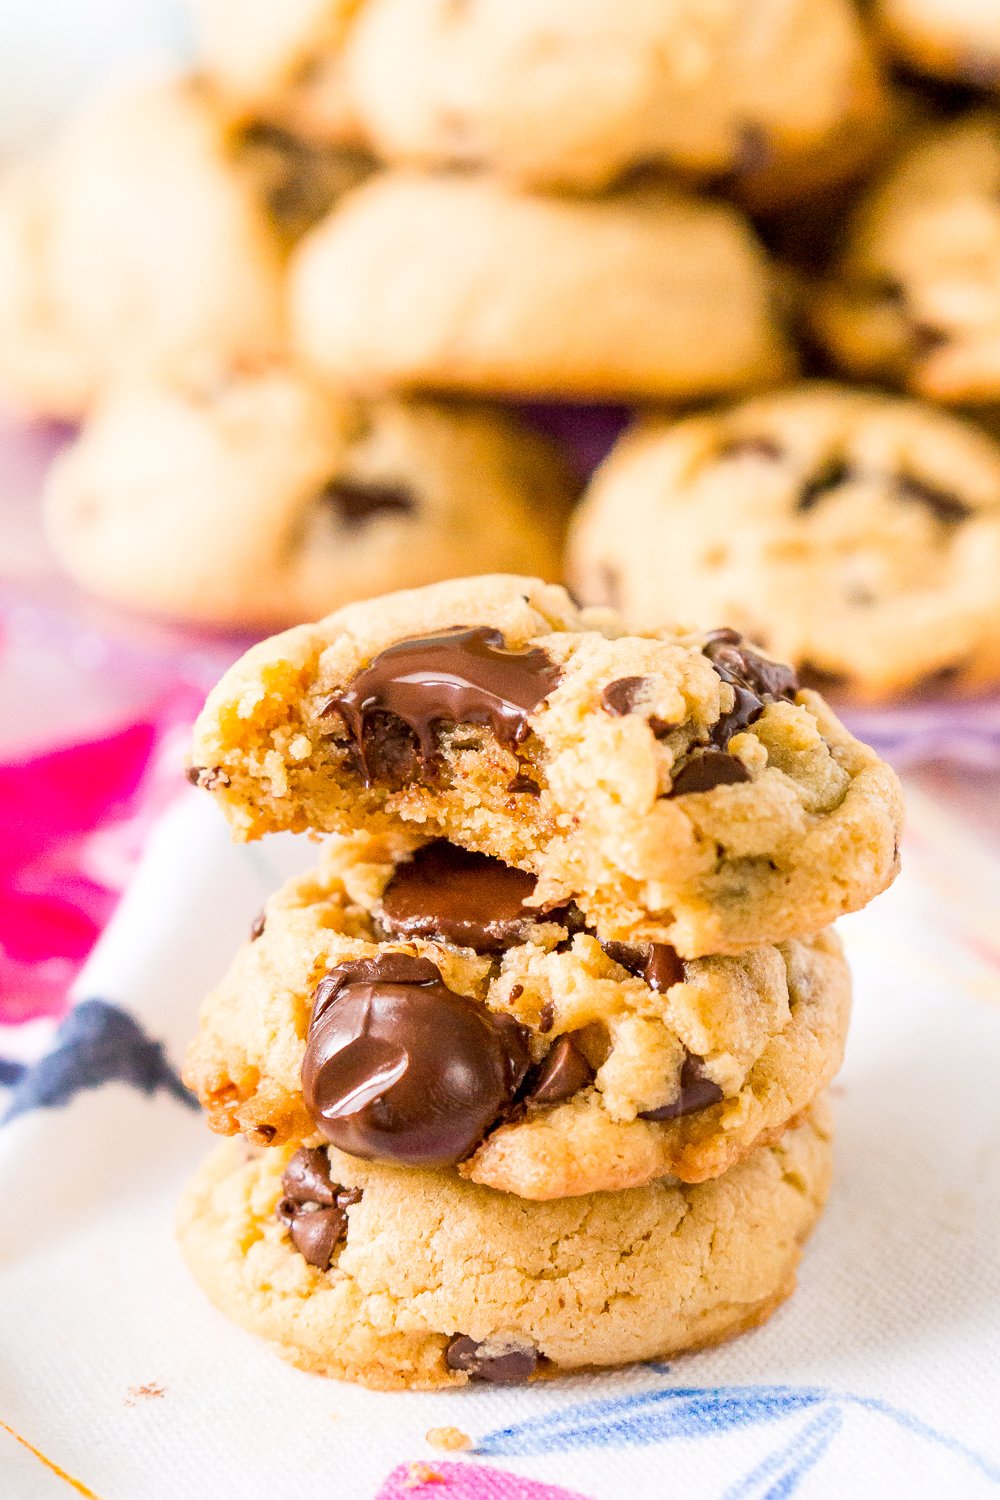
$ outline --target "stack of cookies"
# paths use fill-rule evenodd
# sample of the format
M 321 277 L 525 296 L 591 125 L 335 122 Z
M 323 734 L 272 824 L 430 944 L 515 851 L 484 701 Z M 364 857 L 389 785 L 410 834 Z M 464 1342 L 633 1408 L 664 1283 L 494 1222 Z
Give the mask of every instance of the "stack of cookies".
M 630 632 L 609 611 L 579 611 L 563 590 L 529 578 L 488 575 L 360 603 L 258 645 L 221 680 L 196 726 L 191 779 L 213 793 L 241 840 L 287 829 L 328 836 L 318 866 L 273 896 L 219 988 L 206 1001 L 186 1073 L 225 1143 L 197 1174 L 180 1212 L 181 1244 L 193 1272 L 215 1304 L 302 1367 L 384 1388 L 519 1383 L 558 1371 L 624 1364 L 706 1345 L 757 1325 L 791 1292 L 799 1255 L 827 1194 L 831 1145 L 823 1092 L 840 1065 L 850 1009 L 849 973 L 830 923 L 880 892 L 895 875 L 901 807 L 897 778 L 786 667 L 754 650 L 734 630 Z

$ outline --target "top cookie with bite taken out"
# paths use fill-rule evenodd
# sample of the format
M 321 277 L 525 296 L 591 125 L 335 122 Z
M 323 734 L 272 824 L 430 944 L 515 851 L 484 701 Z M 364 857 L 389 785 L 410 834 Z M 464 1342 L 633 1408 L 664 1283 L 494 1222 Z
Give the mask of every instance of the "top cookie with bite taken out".
M 213 792 L 241 840 L 280 830 L 378 833 L 400 828 L 442 838 L 531 872 L 536 878 L 532 902 L 544 910 L 574 901 L 601 938 L 670 944 L 688 958 L 816 932 L 843 913 L 860 907 L 890 883 L 897 869 L 902 800 L 895 774 L 842 726 L 818 694 L 799 688 L 790 669 L 761 654 L 731 630 L 630 633 L 610 611 L 579 610 L 564 590 L 527 577 L 495 575 L 456 580 L 357 604 L 256 645 L 228 672 L 210 696 L 195 728 L 190 779 Z

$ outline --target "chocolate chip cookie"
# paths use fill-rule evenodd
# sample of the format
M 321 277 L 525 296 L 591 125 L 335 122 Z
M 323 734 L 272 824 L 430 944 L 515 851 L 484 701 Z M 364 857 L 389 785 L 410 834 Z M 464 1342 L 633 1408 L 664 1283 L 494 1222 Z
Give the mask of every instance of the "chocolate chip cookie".
M 527 1198 L 544 1199 L 629 1187 L 670 1174 L 689 1182 L 719 1175 L 761 1141 L 774 1137 L 821 1092 L 840 1066 L 850 1007 L 850 977 L 834 934 L 684 962 L 670 946 L 601 941 L 574 907 L 544 910 L 532 905 L 535 879 L 525 872 L 444 842 L 358 836 L 332 842 L 321 867 L 275 895 L 224 980 L 203 1006 L 199 1035 L 189 1049 L 185 1078 L 201 1098 L 214 1129 L 275 1147 L 293 1139 L 329 1141 L 351 1155 L 415 1167 L 458 1166 L 462 1176 Z
M 697 0 L 655 5 L 606 0 L 582 5 L 573 0 L 484 0 L 462 7 L 444 0 L 368 0 L 348 40 L 346 70 L 357 110 L 382 154 L 390 159 L 483 166 L 523 183 L 546 188 L 601 189 L 636 168 L 659 162 L 708 179 L 726 178 L 752 194 L 765 179 L 771 192 L 785 183 L 795 192 L 808 160 L 812 174 L 862 135 L 883 104 L 880 70 L 850 0 L 730 0 L 709 7 Z
M 322 615 L 353 599 L 497 565 L 558 577 L 563 526 L 574 486 L 552 446 L 503 411 L 439 403 L 361 402 L 332 395 L 301 371 L 279 363 L 209 375 L 124 383 L 107 392 L 74 444 L 58 459 L 47 480 L 46 512 L 50 541 L 68 571 L 94 593 L 128 606 L 218 625 L 274 628 Z
M 1000 90 L 1000 9 L 990 0 L 876 0 L 874 14 L 888 44 L 897 57 L 915 70 L 943 80 L 994 91 Z
M 816 382 L 679 422 L 650 419 L 627 435 L 597 475 L 573 526 L 568 573 L 580 597 L 597 603 L 612 591 L 626 618 L 647 629 L 678 615 L 706 627 L 723 618 L 814 681 L 845 697 L 878 701 L 917 691 L 971 690 L 1000 680 L 1000 445 L 979 429 L 922 403 Z
M 580 398 L 687 397 L 744 388 L 782 376 L 792 359 L 776 316 L 770 267 L 747 222 L 734 207 L 650 185 L 594 199 L 547 197 L 518 191 L 490 177 L 460 174 L 431 176 L 403 170 L 383 173 L 355 191 L 301 243 L 292 264 L 290 297 L 297 352 L 338 383 L 361 388 L 410 388 L 462 393 Z
M 842 368 L 853 375 L 887 380 L 943 403 L 996 403 L 1000 397 L 1000 114 L 982 109 L 924 130 L 859 201 L 850 220 L 843 255 L 817 298 L 812 314 L 813 329 Z
M 445 583 L 356 605 L 253 648 L 214 689 L 195 728 L 191 778 L 214 793 L 241 839 L 279 830 L 410 832 L 441 837 L 535 875 L 531 904 L 550 909 L 574 901 L 603 940 L 671 944 L 684 958 L 728 951 L 822 929 L 841 913 L 861 906 L 892 880 L 902 806 L 897 779 L 872 751 L 852 738 L 817 694 L 799 689 L 793 672 L 753 649 L 733 631 L 630 634 L 611 611 L 579 612 L 564 590 L 525 578 L 496 575 Z
M 191 1271 L 216 1306 L 301 1368 L 383 1389 L 435 1389 L 475 1382 L 511 1385 L 575 1370 L 660 1358 L 719 1342 L 763 1322 L 792 1291 L 801 1250 L 821 1211 L 829 1184 L 831 1147 L 827 1115 L 820 1105 L 772 1146 L 762 1146 L 720 1179 L 695 1187 L 667 1183 L 547 1203 L 528 1203 L 458 1179 L 452 1174 L 363 1163 L 334 1149 L 249 1152 L 241 1142 L 225 1143 L 204 1164 L 189 1188 L 178 1217 L 181 1248 Z
M 237 363 L 269 356 L 285 342 L 283 266 L 289 243 L 366 169 L 361 159 L 308 151 L 280 134 L 236 125 L 225 117 L 204 87 L 192 81 L 179 80 L 117 87 L 95 98 L 42 158 L 17 165 L 0 184 L 0 387 L 28 410 L 71 417 L 83 413 L 112 378 L 127 372 L 185 368 L 200 361 Z

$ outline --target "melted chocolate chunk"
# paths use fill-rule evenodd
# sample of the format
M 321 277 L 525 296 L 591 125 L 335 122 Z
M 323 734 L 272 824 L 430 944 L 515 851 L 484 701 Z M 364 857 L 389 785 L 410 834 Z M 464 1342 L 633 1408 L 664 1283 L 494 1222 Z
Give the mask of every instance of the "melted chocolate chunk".
M 674 778 L 668 797 L 672 798 L 710 790 L 721 785 L 748 782 L 751 778 L 745 766 L 735 757 L 724 751 L 709 749 L 690 757 Z
M 556 686 L 561 672 L 540 648 L 508 649 L 500 631 L 486 627 L 455 627 L 432 636 L 403 640 L 379 654 L 342 693 L 330 699 L 323 711 L 339 713 L 358 750 L 367 785 L 376 779 L 371 747 L 374 714 L 392 715 L 408 727 L 419 756 L 421 771 L 426 777 L 435 763 L 438 728 L 444 724 L 479 724 L 487 726 L 502 743 L 513 749 L 529 734 L 529 717 Z
M 715 749 L 725 750 L 732 738 L 747 728 L 759 717 L 767 703 L 781 699 L 793 701 L 798 688 L 796 674 L 790 666 L 763 658 L 749 646 L 738 632 L 726 629 L 712 632 L 706 639 L 703 650 L 719 677 L 733 688 L 735 699 L 733 708 L 722 714 L 712 729 L 710 740 Z M 729 779 L 747 779 L 742 776 Z
M 507 791 L 516 794 L 526 794 L 538 797 L 541 789 L 538 783 L 530 776 L 522 772 L 518 772 L 508 784 Z
M 665 1121 L 696 1112 L 718 1102 L 723 1096 L 721 1088 L 703 1074 L 702 1060 L 690 1052 L 683 1063 L 680 1078 L 680 1092 L 672 1103 L 640 1114 L 639 1118 L 651 1121 Z
M 320 1131 L 340 1149 L 352 1155 L 416 1166 L 452 1165 L 474 1151 L 494 1123 L 509 1109 L 530 1065 L 526 1028 L 445 987 L 438 968 L 427 959 L 391 952 L 337 965 L 317 986 L 302 1073 L 304 1100 Z
M 362 1192 L 357 1188 L 345 1188 L 332 1182 L 326 1152 L 319 1148 L 302 1148 L 290 1159 L 282 1178 L 284 1196 L 277 1205 L 276 1215 L 288 1228 L 291 1241 L 308 1262 L 322 1270 L 328 1269 L 336 1246 L 346 1237 L 348 1224 L 346 1209 L 361 1200 Z
M 972 508 L 951 492 L 935 486 L 912 475 L 903 473 L 899 476 L 896 486 L 897 492 L 903 499 L 924 505 L 939 520 L 946 524 L 956 524 L 969 518 L 973 513 Z
M 431 938 L 470 948 L 479 954 L 500 953 L 517 941 L 523 941 L 530 923 L 545 919 L 540 910 L 525 906 L 536 885 L 535 876 L 482 854 L 465 851 L 441 839 L 424 846 L 409 861 L 400 865 L 383 893 L 379 914 L 380 923 L 394 936 Z
M 835 456 L 830 459 L 812 478 L 803 485 L 798 498 L 796 507 L 799 512 L 806 512 L 813 508 L 831 492 L 841 487 L 852 479 L 853 475 L 851 467 L 843 456 Z
M 747 435 L 734 437 L 724 442 L 718 451 L 718 458 L 725 460 L 739 458 L 751 458 L 766 462 L 779 462 L 786 454 L 782 446 L 776 439 L 762 435 L 757 436 Z
M 613 941 L 602 941 L 601 945 L 606 955 L 636 977 L 641 978 L 652 990 L 663 993 L 684 979 L 684 964 L 672 946 L 665 944 L 655 944 L 634 945 Z
M 558 1037 L 546 1056 L 529 1077 L 527 1091 L 524 1096 L 525 1102 L 536 1104 L 554 1104 L 570 1097 L 594 1081 L 595 1070 L 575 1041 L 572 1032 Z
M 250 928 L 249 939 L 252 942 L 258 940 L 263 934 L 266 924 L 266 912 L 262 909 L 254 918 Z
M 376 480 L 360 480 L 343 476 L 332 479 L 319 494 L 320 501 L 334 509 L 339 520 L 347 527 L 359 528 L 381 513 L 410 514 L 416 509 L 413 494 L 405 485 Z
M 445 1359 L 449 1368 L 467 1373 L 472 1379 L 498 1385 L 522 1385 L 532 1377 L 538 1362 L 537 1351 L 517 1348 L 495 1353 L 490 1351 L 488 1340 L 480 1343 L 465 1335 L 454 1335 L 445 1351 Z

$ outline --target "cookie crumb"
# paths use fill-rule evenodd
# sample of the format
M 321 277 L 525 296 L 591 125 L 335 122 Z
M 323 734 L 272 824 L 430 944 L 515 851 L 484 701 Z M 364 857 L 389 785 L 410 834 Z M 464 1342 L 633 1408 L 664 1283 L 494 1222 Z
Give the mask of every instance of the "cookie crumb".
M 439 1472 L 424 1462 L 413 1462 L 408 1465 L 407 1476 L 402 1482 L 402 1489 L 415 1489 L 427 1484 L 445 1484 L 445 1477 Z
M 463 1431 L 453 1426 L 447 1426 L 428 1429 L 424 1438 L 431 1447 L 445 1451 L 455 1452 L 469 1449 L 472 1445 L 472 1439 Z
M 140 1400 L 162 1398 L 165 1394 L 166 1388 L 156 1382 L 150 1382 L 145 1384 L 130 1386 L 123 1404 L 130 1407 L 135 1405 Z

